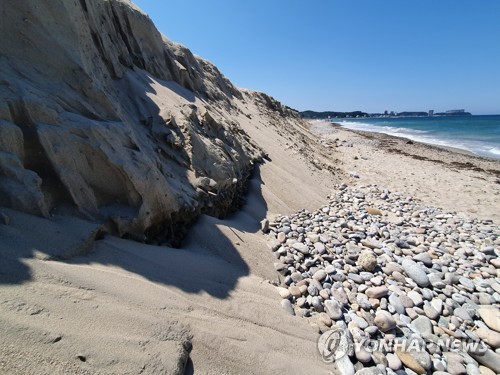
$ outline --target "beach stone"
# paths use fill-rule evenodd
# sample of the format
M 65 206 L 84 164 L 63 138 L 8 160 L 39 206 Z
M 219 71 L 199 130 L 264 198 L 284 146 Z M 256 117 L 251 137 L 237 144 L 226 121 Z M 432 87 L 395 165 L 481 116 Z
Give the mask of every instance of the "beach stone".
M 402 363 L 398 356 L 392 353 L 388 353 L 387 352 L 386 357 L 388 363 L 388 367 L 392 370 L 396 371 L 401 369 L 402 365 Z
M 486 367 L 481 365 L 480 367 L 479 365 L 479 370 L 481 375 L 499 375 L 492 370 Z
M 405 258 L 402 262 L 402 267 L 404 271 L 417 285 L 421 287 L 425 287 L 429 285 L 429 280 L 424 270 L 415 262 L 409 258 Z
M 406 295 L 404 294 L 400 294 L 402 295 L 398 295 L 399 298 L 401 302 L 405 308 L 410 308 L 414 307 L 414 303 L 413 300 Z
M 325 267 L 325 272 L 330 275 L 336 273 L 337 271 L 335 267 L 336 266 L 330 265 L 329 265 Z
M 495 373 L 500 373 L 500 354 L 497 353 L 489 349 L 484 354 L 482 353 L 478 354 L 470 352 L 469 355 L 473 358 L 480 364 L 490 369 Z
M 410 249 L 410 246 L 408 242 L 400 239 L 397 239 L 394 243 L 396 246 L 402 249 Z M 402 221 L 400 225 L 403 225 L 404 223 L 404 221 Z
M 366 271 L 371 272 L 376 268 L 377 264 L 377 258 L 373 252 L 368 250 L 363 250 L 360 254 L 358 258 L 357 264 Z
M 456 308 L 453 312 L 453 315 L 463 320 L 464 321 L 472 321 L 472 319 L 468 311 L 465 309 L 461 307 L 460 308 Z
M 452 361 L 448 362 L 446 367 L 447 371 L 450 375 L 467 375 L 467 372 L 465 366 L 461 363 L 457 361 Z
M 371 355 L 371 354 L 362 347 L 360 347 L 358 351 L 357 349 L 355 352 L 356 359 L 360 362 L 363 363 L 367 363 L 371 361 L 372 360 Z
M 432 267 L 432 260 L 431 256 L 428 253 L 424 252 L 426 253 L 421 253 L 414 256 L 413 258 L 415 261 L 419 261 L 423 263 L 426 267 Z
M 348 315 L 351 317 L 351 322 L 357 327 L 361 329 L 366 329 L 368 326 L 368 324 L 365 319 L 354 314 L 350 314 L 352 315 Z
M 466 297 L 459 293 L 453 293 L 451 297 L 452 299 L 453 300 L 459 304 L 462 304 L 466 302 Z
M 394 318 L 393 318 L 391 314 L 385 311 L 378 311 L 374 320 L 375 325 L 383 332 L 386 332 L 391 330 L 395 328 L 396 326 L 396 322 Z
M 288 271 L 288 266 L 282 263 L 276 262 L 278 263 L 274 263 L 275 270 L 281 274 L 285 275 Z
M 365 292 L 366 295 L 370 298 L 380 299 L 381 298 L 387 296 L 388 292 L 388 288 L 385 286 L 377 286 L 379 287 L 374 287 L 368 288 Z
M 314 273 L 313 278 L 316 280 L 321 281 L 325 279 L 327 275 L 326 271 L 322 269 L 320 269 Z
M 324 244 L 320 242 L 316 242 L 315 244 L 314 242 L 314 247 L 318 254 L 322 254 L 325 253 L 326 249 L 325 245 Z
M 328 314 L 324 313 L 320 313 L 319 315 L 319 319 L 321 323 L 325 324 L 327 327 L 331 327 L 333 322 L 332 321 Z
M 472 292 L 474 292 L 475 286 L 473 282 L 470 278 L 462 277 L 459 278 L 459 282 L 467 291 Z
M 287 299 L 291 297 L 291 293 L 290 293 L 289 289 L 281 287 L 278 287 L 278 292 L 283 299 Z
M 432 320 L 436 320 L 439 318 L 440 314 L 440 313 L 436 311 L 432 305 L 427 302 L 424 305 L 423 309 L 425 314 L 428 318 Z
M 423 300 L 421 295 L 417 292 L 412 290 L 413 291 L 408 292 L 407 296 L 412 300 L 415 306 L 420 306 L 423 304 Z
M 495 303 L 496 302 L 494 297 L 486 293 L 478 293 L 477 295 L 479 300 L 479 304 L 482 305 L 491 305 Z
M 289 314 L 291 315 L 295 315 L 295 311 L 289 299 L 284 299 L 281 301 L 281 305 L 284 310 Z
M 490 307 L 483 307 L 478 309 L 478 311 L 477 311 L 479 315 L 489 328 L 497 332 L 500 332 L 500 311 L 498 308 Z
M 412 321 L 412 324 L 422 336 L 429 335 L 433 333 L 432 323 L 430 319 L 428 317 L 424 316 L 419 316 L 419 317 Z
M 341 303 L 343 305 L 347 305 L 349 302 L 348 297 L 346 293 L 343 288 L 332 289 L 334 288 L 332 287 L 331 291 L 331 295 L 330 299 L 334 299 Z
M 297 283 L 303 280 L 303 277 L 301 273 L 297 272 L 293 272 L 290 276 L 293 282 Z
M 373 307 L 372 306 L 366 295 L 361 293 L 358 293 L 356 296 L 356 301 L 361 308 L 365 310 L 369 310 Z
M 418 374 L 426 374 L 426 370 L 431 368 L 432 363 L 430 357 L 426 352 L 414 352 L 416 351 L 409 352 L 400 350 L 396 350 L 396 355 L 404 365 L 413 371 Z
M 281 243 L 284 243 L 286 240 L 286 234 L 283 232 L 279 232 L 277 236 L 277 240 Z
M 433 298 L 430 303 L 432 307 L 436 310 L 439 315 L 442 313 L 443 307 L 443 302 L 442 300 L 438 298 Z
M 342 312 L 342 308 L 340 304 L 337 300 L 328 300 L 324 302 L 324 304 L 326 312 L 330 318 L 334 320 L 338 320 L 342 318 L 343 314 Z
M 382 285 L 384 281 L 382 277 L 381 276 L 377 276 L 371 279 L 370 280 L 371 283 L 375 286 L 382 286 Z
M 468 363 L 466 366 L 466 371 L 467 375 L 481 375 L 481 372 L 478 366 L 474 363 Z
M 307 302 L 307 299 L 303 297 L 299 298 L 296 301 L 297 306 L 301 308 L 305 307 Z
M 403 284 L 406 283 L 406 279 L 404 275 L 398 271 L 396 271 L 392 273 L 392 278 L 396 281 Z
M 398 296 L 394 293 L 393 293 L 389 296 L 388 301 L 390 304 L 398 314 L 404 314 L 405 312 L 405 308 L 402 303 Z
M 319 293 L 319 291 L 316 285 L 309 285 L 307 289 L 309 295 L 313 296 L 317 296 Z
M 335 365 L 336 365 L 338 370 L 341 375 L 355 375 L 356 370 L 353 364 L 347 355 L 345 355 L 335 361 Z
M 435 371 L 434 374 L 437 372 L 441 371 L 442 372 L 446 370 L 446 367 L 442 360 L 435 358 L 432 361 L 432 367 Z
M 432 273 L 428 274 L 429 281 L 431 285 L 435 288 L 435 284 L 438 283 L 440 283 L 442 279 L 442 274 L 434 272 L 435 273 Z M 444 282 L 443 285 L 445 285 Z M 441 288 L 440 288 L 438 289 L 443 289 Z M 443 287 L 444 289 L 444 286 Z
M 348 273 L 347 278 L 353 281 L 357 284 L 363 284 L 364 282 L 363 278 L 359 275 L 354 273 Z
M 383 215 L 382 211 L 376 208 L 370 208 L 372 207 L 368 208 L 367 209 L 367 213 L 370 215 L 381 216 Z
M 377 367 L 366 367 L 356 371 L 355 375 L 384 375 L 384 372 L 380 369 Z
M 261 230 L 264 233 L 269 233 L 269 221 L 268 219 L 264 219 L 260 222 Z
M 478 328 L 474 333 L 483 341 L 494 349 L 496 349 L 500 347 L 500 333 L 494 331 L 486 328 Z
M 393 272 L 403 272 L 403 270 L 401 266 L 398 263 L 394 262 L 389 262 L 384 268 L 384 272 L 389 276 L 391 276 Z
M 300 298 L 302 295 L 300 288 L 296 286 L 291 286 L 287 289 L 289 289 L 291 295 L 297 298 Z
M 305 255 L 308 255 L 310 252 L 308 246 L 302 243 L 297 242 L 291 246 L 296 250 Z
M 325 300 L 327 300 L 331 297 L 330 296 L 328 289 L 322 289 L 321 291 L 320 289 L 319 296 Z
M 316 312 L 323 312 L 324 310 L 324 306 L 320 297 L 314 296 L 316 297 L 312 297 L 312 299 L 311 304 Z
M 383 248 L 383 243 L 380 242 L 372 238 L 368 238 L 361 240 L 361 242 L 362 245 L 371 249 L 379 249 Z
M 427 288 L 423 288 L 421 291 L 422 297 L 426 300 L 428 301 L 432 300 L 433 296 L 433 294 L 431 290 Z

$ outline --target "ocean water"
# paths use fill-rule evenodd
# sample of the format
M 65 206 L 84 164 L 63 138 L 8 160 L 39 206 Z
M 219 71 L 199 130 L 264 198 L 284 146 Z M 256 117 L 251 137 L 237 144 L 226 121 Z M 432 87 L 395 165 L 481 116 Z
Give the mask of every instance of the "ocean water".
M 363 131 L 378 132 L 410 139 L 435 145 L 448 146 L 466 150 L 480 156 L 500 159 L 500 115 L 484 115 L 482 116 L 450 116 L 391 118 L 335 119 L 330 120 L 350 129 Z

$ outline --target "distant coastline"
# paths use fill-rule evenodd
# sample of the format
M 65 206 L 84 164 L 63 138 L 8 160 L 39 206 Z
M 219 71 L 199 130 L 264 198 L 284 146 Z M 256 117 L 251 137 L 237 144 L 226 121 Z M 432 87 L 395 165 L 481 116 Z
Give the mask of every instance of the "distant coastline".
M 299 112 L 303 119 L 318 119 L 353 118 L 389 118 L 412 117 L 432 117 L 439 116 L 437 117 L 448 116 L 471 116 L 472 114 L 462 109 L 457 109 L 455 110 L 448 110 L 444 112 L 434 112 L 432 109 L 427 112 L 417 111 L 406 111 L 400 112 L 388 111 L 384 111 L 384 113 L 368 113 L 360 111 L 345 112 L 329 111 L 318 112 L 310 110 Z

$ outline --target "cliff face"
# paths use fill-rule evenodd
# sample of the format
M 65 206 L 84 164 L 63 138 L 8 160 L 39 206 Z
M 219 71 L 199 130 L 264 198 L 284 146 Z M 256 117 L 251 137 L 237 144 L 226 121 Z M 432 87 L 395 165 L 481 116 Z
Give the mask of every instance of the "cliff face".
M 264 94 L 247 95 L 239 91 L 209 62 L 194 56 L 189 50 L 168 40 L 158 32 L 149 18 L 127 0 L 3 0 L 0 6 L 2 44 L 0 51 L 0 205 L 47 217 L 54 213 L 72 214 L 106 222 L 111 230 L 139 239 L 150 239 L 159 235 L 175 242 L 182 234 L 176 230 L 202 212 L 221 216 L 235 206 L 255 163 L 261 160 L 263 154 L 234 119 L 233 114 L 241 113 L 246 101 L 254 100 L 285 117 L 294 113 Z

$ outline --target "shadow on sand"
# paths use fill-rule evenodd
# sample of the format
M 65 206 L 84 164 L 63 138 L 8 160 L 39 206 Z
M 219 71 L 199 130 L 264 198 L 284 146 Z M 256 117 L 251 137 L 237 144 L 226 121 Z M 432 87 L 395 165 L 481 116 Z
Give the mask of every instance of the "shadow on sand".
M 254 233 L 259 230 L 259 222 L 265 216 L 267 207 L 262 196 L 260 174 L 257 168 L 249 183 L 249 190 L 246 198 L 247 202 L 241 210 L 225 220 L 202 215 L 191 229 L 182 248 L 178 249 L 148 245 L 110 236 L 85 246 L 94 235 L 99 225 L 74 218 L 60 217 L 49 220 L 7 209 L 2 209 L 11 219 L 10 225 L 0 225 L 0 284 L 17 284 L 31 280 L 30 268 L 23 260 L 35 257 L 43 259 L 62 259 L 69 264 L 88 264 L 95 263 L 116 266 L 145 278 L 156 283 L 174 286 L 188 293 L 199 293 L 204 291 L 214 297 L 222 299 L 227 298 L 240 278 L 249 274 L 249 268 L 233 244 L 220 229 L 225 226 L 238 238 L 237 231 Z

